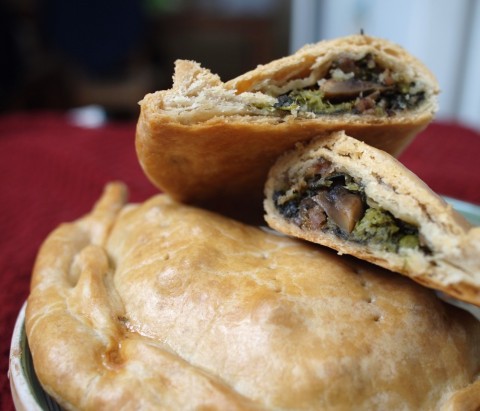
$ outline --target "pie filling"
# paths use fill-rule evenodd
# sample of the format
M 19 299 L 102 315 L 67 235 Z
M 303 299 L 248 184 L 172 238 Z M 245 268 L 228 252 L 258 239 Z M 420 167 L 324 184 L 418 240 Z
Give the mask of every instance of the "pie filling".
M 325 77 L 317 81 L 316 86 L 299 89 L 295 89 L 277 97 L 277 102 L 272 106 L 277 115 L 309 115 L 342 114 L 348 113 L 357 115 L 366 114 L 380 116 L 394 116 L 397 112 L 417 108 L 425 99 L 425 92 L 418 84 L 407 80 L 400 74 L 380 65 L 372 54 L 368 54 L 362 58 L 357 60 L 346 57 L 341 57 L 332 62 Z
M 286 190 L 276 190 L 273 197 L 274 205 L 282 216 L 304 230 L 329 232 L 346 240 L 357 243 L 373 245 L 378 249 L 391 252 L 397 252 L 402 248 L 417 248 L 428 254 L 428 248 L 423 244 L 419 235 L 418 228 L 399 219 L 394 217 L 390 212 L 378 207 L 366 197 L 363 186 L 346 173 L 336 172 L 331 163 L 324 159 L 319 159 L 317 163 L 310 168 L 305 178 Z

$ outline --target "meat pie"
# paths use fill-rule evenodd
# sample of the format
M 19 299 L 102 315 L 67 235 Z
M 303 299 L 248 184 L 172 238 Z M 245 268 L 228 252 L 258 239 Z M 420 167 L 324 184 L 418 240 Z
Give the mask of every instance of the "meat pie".
M 329 136 L 317 139 L 306 145 L 299 144 L 294 150 L 280 157 L 270 171 L 265 190 L 265 200 L 266 220 L 271 227 L 284 233 L 333 248 L 342 254 L 350 254 L 406 275 L 423 284 L 442 291 L 462 300 L 480 305 L 480 228 L 473 228 L 441 198 L 435 194 L 420 180 L 390 155 L 348 136 L 343 132 L 335 132 Z
M 305 46 L 293 55 L 268 63 L 225 83 L 219 77 L 192 61 L 177 60 L 172 89 L 146 95 L 140 103 L 141 111 L 137 129 L 136 143 L 138 158 L 147 175 L 155 185 L 178 200 L 203 204 L 226 202 L 239 206 L 247 196 L 250 203 L 261 203 L 262 187 L 271 164 L 283 152 L 294 147 L 295 143 L 309 140 L 314 136 L 335 130 L 346 130 L 348 134 L 394 155 L 398 154 L 432 119 L 437 107 L 436 96 L 439 90 L 436 80 L 426 67 L 400 47 L 385 40 L 361 35 L 356 35 Z

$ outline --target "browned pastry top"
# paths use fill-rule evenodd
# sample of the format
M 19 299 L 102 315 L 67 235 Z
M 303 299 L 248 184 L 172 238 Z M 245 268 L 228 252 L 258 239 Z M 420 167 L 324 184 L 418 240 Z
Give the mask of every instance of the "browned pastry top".
M 125 187 L 111 184 L 90 215 L 71 223 L 62 225 L 50 235 L 38 253 L 26 315 L 26 329 L 35 367 L 43 387 L 67 409 L 216 409 L 363 410 L 408 409 L 413 410 L 474 409 L 480 405 L 480 324 L 470 315 L 440 302 L 432 292 L 402 277 L 361 262 L 214 214 L 178 204 L 161 194 L 140 205 L 125 205 Z

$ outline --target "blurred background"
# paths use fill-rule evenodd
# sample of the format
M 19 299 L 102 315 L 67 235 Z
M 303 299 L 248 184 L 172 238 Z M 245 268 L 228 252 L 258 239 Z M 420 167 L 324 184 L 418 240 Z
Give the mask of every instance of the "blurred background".
M 423 61 L 436 74 L 442 89 L 438 118 L 457 121 L 480 129 L 480 1 L 474 0 L 160 0 L 86 0 L 76 1 L 54 0 L 2 0 L 0 7 L 0 111 L 47 109 L 62 110 L 94 105 L 101 108 L 109 117 L 119 119 L 135 119 L 138 114 L 138 102 L 146 93 L 170 87 L 174 61 L 179 58 L 196 60 L 226 81 L 261 64 L 293 52 L 306 43 L 361 32 L 386 38 L 400 44 Z

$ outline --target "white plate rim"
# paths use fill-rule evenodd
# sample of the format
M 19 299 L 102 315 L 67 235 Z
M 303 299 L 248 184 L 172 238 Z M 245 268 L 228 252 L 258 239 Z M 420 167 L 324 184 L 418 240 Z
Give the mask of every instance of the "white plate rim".
M 24 302 L 17 318 L 14 329 L 11 342 L 10 351 L 8 377 L 9 377 L 12 396 L 16 410 L 21 411 L 42 411 L 43 409 L 36 400 L 23 363 L 25 354 L 22 342 L 24 341 L 25 337 L 24 322 L 26 306 L 26 302 Z

